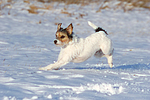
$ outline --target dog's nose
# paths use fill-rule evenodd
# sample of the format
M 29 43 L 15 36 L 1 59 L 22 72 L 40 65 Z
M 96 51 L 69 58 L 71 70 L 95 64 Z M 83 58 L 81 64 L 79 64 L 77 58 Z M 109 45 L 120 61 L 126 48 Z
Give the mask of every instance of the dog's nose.
M 57 42 L 57 40 L 54 40 L 54 44 L 58 43 Z

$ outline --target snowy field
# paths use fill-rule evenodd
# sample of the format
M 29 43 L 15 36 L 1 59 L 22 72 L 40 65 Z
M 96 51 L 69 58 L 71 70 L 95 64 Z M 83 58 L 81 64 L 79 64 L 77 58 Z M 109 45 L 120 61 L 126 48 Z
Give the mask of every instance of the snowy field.
M 97 13 L 99 6 L 95 4 L 91 4 L 86 6 L 74 5 L 57 4 L 57 3 L 52 4 L 53 7 L 48 10 L 44 9 L 38 9 L 36 14 L 29 13 L 29 4 L 19 0 L 11 6 L 9 5 L 0 11 L 0 100 L 50 100 L 48 99 L 57 100 L 150 100 L 150 11 L 142 8 L 136 8 L 131 11 L 124 12 L 122 9 L 104 9 Z M 83 38 L 93 33 L 94 31 L 87 23 L 88 20 L 105 29 L 109 33 L 109 37 L 112 39 L 115 51 L 114 52 L 114 67 L 110 69 L 105 58 L 97 59 L 93 57 L 82 63 L 70 63 L 66 65 L 59 70 L 43 71 L 38 70 L 38 68 L 43 67 L 57 60 L 60 49 L 53 44 L 53 40 L 55 39 L 55 34 L 57 27 L 56 23 L 63 23 L 64 28 L 71 23 L 73 23 L 75 33 L 79 36 Z M 35 6 L 43 6 L 43 4 L 35 2 Z M 115 5 L 118 2 L 110 2 L 109 4 Z

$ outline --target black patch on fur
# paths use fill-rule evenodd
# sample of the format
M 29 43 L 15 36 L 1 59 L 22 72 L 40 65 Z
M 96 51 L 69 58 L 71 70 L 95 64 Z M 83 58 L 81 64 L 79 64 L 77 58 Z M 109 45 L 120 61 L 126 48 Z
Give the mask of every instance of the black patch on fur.
M 66 28 L 65 29 L 61 28 L 56 32 L 62 32 L 67 34 L 68 38 L 72 39 L 73 37 L 74 36 L 70 35 Z
M 99 26 L 96 30 L 95 28 L 95 32 L 104 31 L 107 36 L 108 34 L 105 30 L 100 27 Z

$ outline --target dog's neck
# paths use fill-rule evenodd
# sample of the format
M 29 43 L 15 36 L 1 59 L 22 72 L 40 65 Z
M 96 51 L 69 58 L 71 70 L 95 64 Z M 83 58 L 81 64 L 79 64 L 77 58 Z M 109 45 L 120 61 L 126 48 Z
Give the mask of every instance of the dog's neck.
M 71 39 L 73 40 L 68 43 L 70 44 L 79 42 L 79 37 L 75 34 L 73 32 L 72 36 L 73 38 Z
M 72 39 L 68 44 L 63 46 L 62 48 L 65 48 L 69 45 L 71 45 L 79 42 L 79 38 L 80 39 L 76 34 L 72 33 Z

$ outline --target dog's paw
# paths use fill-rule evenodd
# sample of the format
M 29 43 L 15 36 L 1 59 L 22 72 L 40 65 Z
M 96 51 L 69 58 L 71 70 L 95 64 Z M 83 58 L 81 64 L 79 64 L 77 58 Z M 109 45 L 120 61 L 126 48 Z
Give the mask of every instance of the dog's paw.
M 47 71 L 48 70 L 52 70 L 50 69 L 45 68 L 47 67 L 43 67 L 39 68 L 39 70 L 43 70 Z
M 111 63 L 109 64 L 110 68 L 113 68 L 114 67 L 113 63 Z
M 39 70 L 45 70 L 45 68 L 41 67 L 43 68 L 39 68 Z

